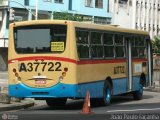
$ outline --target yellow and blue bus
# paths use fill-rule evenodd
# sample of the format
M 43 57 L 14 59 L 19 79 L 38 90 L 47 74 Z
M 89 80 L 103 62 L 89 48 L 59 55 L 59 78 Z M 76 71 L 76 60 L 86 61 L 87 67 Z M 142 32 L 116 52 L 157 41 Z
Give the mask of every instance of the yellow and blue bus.
M 46 100 L 46 103 L 50 106 L 62 106 L 66 104 L 67 98 L 74 99 L 83 99 L 86 95 L 86 91 L 89 91 L 91 99 L 97 99 L 105 105 L 110 105 L 111 96 L 128 93 L 132 93 L 135 99 L 141 99 L 143 94 L 143 87 L 152 86 L 152 60 L 151 43 L 148 32 L 136 30 L 117 27 L 109 25 L 95 25 L 97 24 L 60 20 L 37 20 L 35 21 L 27 21 L 14 23 L 10 24 L 9 33 L 9 55 L 8 59 L 9 69 L 9 95 L 20 98 L 32 98 Z

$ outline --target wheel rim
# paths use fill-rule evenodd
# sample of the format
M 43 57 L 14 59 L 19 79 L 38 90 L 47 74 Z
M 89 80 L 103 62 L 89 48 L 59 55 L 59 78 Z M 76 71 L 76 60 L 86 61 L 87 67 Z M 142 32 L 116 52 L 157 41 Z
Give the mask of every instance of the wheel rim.
M 110 102 L 111 94 L 110 93 L 110 89 L 108 87 L 106 90 L 106 99 L 105 97 L 106 101 L 106 102 Z

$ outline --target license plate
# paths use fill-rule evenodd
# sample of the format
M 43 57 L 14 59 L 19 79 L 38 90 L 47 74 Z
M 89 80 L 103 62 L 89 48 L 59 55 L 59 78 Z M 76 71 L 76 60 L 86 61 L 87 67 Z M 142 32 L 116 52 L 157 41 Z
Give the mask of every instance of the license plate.
M 46 80 L 44 79 L 36 79 L 35 82 L 37 84 L 46 84 Z

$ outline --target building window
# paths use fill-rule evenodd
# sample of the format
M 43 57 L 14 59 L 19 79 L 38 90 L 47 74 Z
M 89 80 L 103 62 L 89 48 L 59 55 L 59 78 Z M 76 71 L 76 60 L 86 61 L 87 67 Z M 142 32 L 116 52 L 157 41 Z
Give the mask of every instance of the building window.
M 29 6 L 29 0 L 24 0 L 24 4 L 25 6 Z
M 72 10 L 72 0 L 69 0 L 69 4 L 68 9 L 71 10 Z
M 119 3 L 122 4 L 127 4 L 128 0 L 119 0 Z
M 28 11 L 24 9 L 13 9 L 15 10 L 14 15 L 14 21 L 27 21 L 28 19 Z
M 52 0 L 42 0 L 45 2 L 52 2 Z
M 108 0 L 107 11 L 109 14 L 110 2 L 110 1 Z
M 55 0 L 55 3 L 63 3 L 63 0 Z
M 160 11 L 160 4 L 158 4 L 158 11 Z
M 88 7 L 92 7 L 93 6 L 92 2 L 93 4 L 92 0 L 85 0 L 85 6 Z
M 95 7 L 98 8 L 103 8 L 103 0 L 96 0 L 95 3 Z
M 45 11 L 40 11 L 39 9 L 38 15 L 38 19 L 51 19 L 51 12 Z M 32 15 L 32 20 L 35 20 L 35 16 Z M 35 12 L 33 9 L 33 14 Z
M 94 17 L 94 23 L 101 24 L 111 24 L 111 19 L 110 18 L 100 17 Z
M 129 6 L 132 6 L 132 0 L 129 1 Z

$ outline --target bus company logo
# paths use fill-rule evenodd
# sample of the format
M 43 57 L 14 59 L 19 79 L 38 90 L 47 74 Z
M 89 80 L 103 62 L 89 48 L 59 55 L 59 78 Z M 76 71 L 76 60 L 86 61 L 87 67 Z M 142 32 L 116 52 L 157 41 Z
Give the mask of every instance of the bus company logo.
M 8 115 L 6 114 L 2 114 L 2 120 L 7 120 L 8 119 Z

